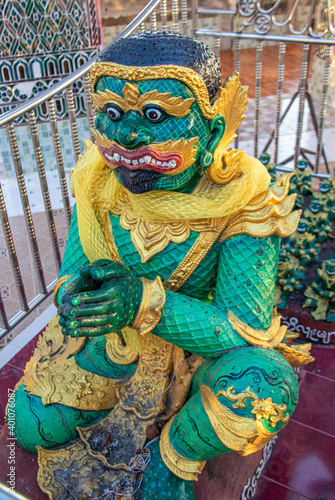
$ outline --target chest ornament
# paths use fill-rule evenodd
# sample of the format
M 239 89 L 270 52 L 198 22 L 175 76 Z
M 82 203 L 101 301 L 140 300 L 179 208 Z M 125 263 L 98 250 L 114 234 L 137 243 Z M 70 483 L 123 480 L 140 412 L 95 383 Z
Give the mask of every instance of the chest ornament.
M 141 263 L 146 263 L 153 256 L 160 253 L 168 246 L 170 242 L 177 244 L 184 243 L 189 237 L 192 231 L 199 233 L 205 232 L 209 233 L 216 232 L 216 228 L 218 224 L 218 219 L 207 219 L 187 221 L 180 221 L 164 223 L 165 222 L 154 222 L 137 219 L 126 213 L 122 213 L 120 217 L 120 224 L 122 228 L 129 231 L 131 239 L 135 247 L 141 258 Z

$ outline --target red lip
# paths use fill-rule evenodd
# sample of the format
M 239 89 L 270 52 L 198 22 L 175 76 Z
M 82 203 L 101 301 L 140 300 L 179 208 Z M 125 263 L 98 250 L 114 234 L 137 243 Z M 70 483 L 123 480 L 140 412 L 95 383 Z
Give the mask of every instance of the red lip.
M 130 170 L 137 170 L 142 169 L 153 170 L 159 172 L 169 172 L 178 168 L 182 163 L 182 158 L 181 154 L 177 152 L 165 153 L 158 151 L 151 147 L 145 147 L 134 151 L 124 150 L 114 145 L 112 147 L 108 148 L 101 146 L 100 149 L 107 163 L 114 167 L 123 165 Z

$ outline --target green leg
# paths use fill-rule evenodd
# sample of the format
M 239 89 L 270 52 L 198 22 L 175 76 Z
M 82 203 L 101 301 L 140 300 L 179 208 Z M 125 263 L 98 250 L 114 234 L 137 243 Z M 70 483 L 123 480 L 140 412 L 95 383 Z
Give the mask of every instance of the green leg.
M 63 444 L 78 437 L 76 427 L 85 427 L 107 416 L 110 410 L 96 411 L 80 410 L 59 404 L 43 405 L 41 398 L 30 394 L 24 390 L 24 386 L 20 384 L 15 393 L 15 426 L 14 430 L 15 436 L 22 447 L 31 452 L 36 452 L 36 446 L 51 448 Z M 126 366 L 117 365 L 108 358 L 105 347 L 107 338 L 103 337 L 88 339 L 84 346 L 75 356 L 77 364 L 83 369 L 101 376 L 113 379 L 121 379 L 134 373 L 136 369 L 136 362 Z
M 218 359 L 205 362 L 199 369 L 193 380 L 190 398 L 173 420 L 168 435 L 168 439 L 173 450 L 172 457 L 180 455 L 190 461 L 204 461 L 228 452 L 233 449 L 244 451 L 229 447 L 229 440 L 219 439 L 204 406 L 200 388 L 204 386 L 210 389 L 218 403 L 218 407 L 224 406 L 230 413 L 235 415 L 237 425 L 231 430 L 244 439 L 248 439 L 248 434 L 244 435 L 244 417 L 255 426 L 255 416 L 252 412 L 255 407 L 251 405 L 257 399 L 257 404 L 262 405 L 262 400 L 271 400 L 278 405 L 286 405 L 285 414 L 291 415 L 297 403 L 298 395 L 298 387 L 295 375 L 291 367 L 280 354 L 270 349 L 266 349 L 250 346 L 250 347 L 229 351 Z M 149 500 L 164 499 L 177 499 L 194 500 L 193 481 L 186 481 L 174 476 L 163 462 L 159 453 L 157 441 L 152 447 L 151 460 L 145 473 L 141 499 Z M 236 407 L 236 398 L 232 400 L 223 395 L 215 396 L 221 391 L 226 391 L 231 386 L 235 387 L 234 395 L 242 393 L 248 394 L 253 393 L 253 398 L 246 398 Z M 273 428 L 270 421 L 262 417 L 262 424 L 269 435 L 266 439 L 270 439 L 271 435 L 282 427 L 283 422 L 279 420 Z M 219 428 L 226 428 L 228 417 L 224 412 Z
M 79 352 L 75 355 L 76 363 L 83 369 L 101 376 L 113 379 L 121 379 L 134 373 L 138 363 L 132 363 L 128 365 L 119 365 L 111 360 L 108 356 L 106 350 L 106 340 L 105 336 L 100 336 L 98 337 L 94 337 L 87 340 Z
M 68 441 L 79 437 L 75 427 L 86 427 L 103 418 L 108 414 L 110 410 L 96 411 L 79 410 L 59 404 L 43 405 L 41 398 L 30 394 L 23 388 L 26 387 L 22 384 L 15 390 L 15 425 L 11 426 L 15 437 L 21 446 L 29 452 L 36 452 L 36 447 L 41 446 L 47 448 L 52 448 L 56 446 L 64 444 Z M 12 419 L 13 417 L 12 412 L 7 414 L 7 419 Z
M 185 481 L 179 478 L 168 469 L 161 458 L 159 447 L 159 442 L 158 440 L 150 445 L 151 459 L 143 477 L 141 496 L 141 500 L 195 500 L 193 481 Z
M 199 369 L 193 380 L 191 397 L 179 413 L 174 419 L 169 432 L 169 441 L 176 452 L 188 459 L 196 461 L 203 461 L 220 455 L 234 449 L 241 451 L 236 448 L 231 448 L 229 439 L 220 440 L 215 430 L 204 407 L 203 400 L 200 393 L 200 386 L 207 386 L 214 395 L 233 386 L 235 395 L 244 392 L 249 388 L 255 394 L 256 398 L 265 400 L 269 398 L 277 405 L 286 405 L 285 413 L 292 414 L 297 403 L 298 397 L 298 387 L 295 375 L 291 367 L 281 355 L 272 349 L 265 349 L 252 346 L 228 352 L 216 360 L 205 362 Z M 242 404 L 236 404 L 237 400 L 220 394 L 216 400 L 236 416 L 237 425 L 241 430 L 243 416 L 255 421 L 254 405 L 254 399 L 246 398 Z M 267 432 L 274 433 L 282 427 L 283 422 L 279 420 L 273 428 L 268 414 L 268 419 L 262 417 L 261 421 Z M 225 417 L 218 416 L 219 427 L 230 430 Z M 242 428 L 240 437 L 247 439 Z M 230 436 L 229 432 L 222 433 L 226 436 Z

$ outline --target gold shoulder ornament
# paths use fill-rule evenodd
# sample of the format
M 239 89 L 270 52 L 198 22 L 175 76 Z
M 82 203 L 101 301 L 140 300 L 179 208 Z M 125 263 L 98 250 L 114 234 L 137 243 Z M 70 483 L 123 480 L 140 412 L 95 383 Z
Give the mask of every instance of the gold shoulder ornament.
M 294 205 L 296 194 L 288 195 L 289 185 L 292 174 L 283 175 L 267 190 L 253 198 L 244 208 L 238 211 L 230 217 L 226 227 L 219 241 L 223 241 L 233 236 L 241 234 L 247 234 L 254 237 L 266 237 L 272 235 L 276 235 L 282 237 L 286 237 L 294 233 L 298 225 L 301 213 L 300 210 L 292 212 Z

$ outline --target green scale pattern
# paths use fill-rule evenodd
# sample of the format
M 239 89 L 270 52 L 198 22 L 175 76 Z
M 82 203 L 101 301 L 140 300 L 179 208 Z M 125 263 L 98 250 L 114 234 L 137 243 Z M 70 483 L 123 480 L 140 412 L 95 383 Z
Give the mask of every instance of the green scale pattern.
M 65 255 L 63 259 L 59 277 L 60 278 L 66 275 L 72 275 L 74 272 L 74 270 L 78 270 L 85 265 L 89 264 L 89 261 L 84 253 L 79 237 L 78 228 L 77 209 L 75 204 L 73 211 L 66 248 Z
M 180 291 L 185 293 L 175 293 L 167 291 L 167 298 L 161 321 L 153 333 L 185 349 L 206 357 L 217 357 L 225 349 L 230 349 L 246 345 L 246 343 L 231 327 L 222 311 L 214 306 L 203 301 L 214 288 L 219 257 L 220 245 L 216 243 L 185 285 Z M 167 248 L 144 264 L 140 263 L 140 257 L 131 241 L 130 234 L 119 225 L 119 217 L 111 216 L 114 238 L 122 261 L 137 274 L 148 279 L 155 279 L 158 274 L 164 281 L 172 273 L 192 246 L 199 234 L 193 232 L 185 243 L 178 245 L 170 243 Z M 78 263 L 86 262 L 79 238 L 77 223 L 76 217 L 71 226 L 67 249 L 70 248 L 69 260 L 66 252 L 62 269 L 62 274 L 68 274 L 70 269 L 79 269 Z M 84 369 L 101 374 L 96 368 L 97 364 L 89 359 L 98 352 L 91 339 L 85 343 L 86 354 L 83 349 L 75 356 L 78 363 Z M 57 296 L 58 303 L 65 290 L 64 284 Z M 112 366 L 110 373 L 110 377 L 114 378 L 116 370 Z
M 208 358 L 218 357 L 223 351 L 248 345 L 231 327 L 226 318 L 227 311 L 231 310 L 243 321 L 255 328 L 267 329 L 271 323 L 274 288 L 274 278 L 277 267 L 277 254 L 279 250 L 279 237 L 256 239 L 246 235 L 233 237 L 221 244 L 216 243 L 179 293 L 166 291 L 167 297 L 161 320 L 153 332 L 157 335 L 185 349 Z M 140 257 L 131 240 L 129 232 L 120 227 L 118 217 L 111 215 L 114 238 L 122 261 L 138 275 L 152 280 L 158 275 L 164 280 L 171 274 L 191 247 L 198 235 L 193 232 L 185 243 L 178 245 L 170 243 L 167 248 L 144 264 L 140 263 Z M 75 248 L 78 253 L 71 251 L 69 265 L 79 269 L 78 263 L 85 260 L 79 239 L 75 221 L 71 226 L 70 247 Z M 216 275 L 218 276 L 214 304 L 204 302 L 215 283 Z
M 187 241 L 181 244 L 170 243 L 162 252 L 152 257 L 149 261 L 144 264 L 141 263 L 140 256 L 132 242 L 129 231 L 123 229 L 119 223 L 119 217 L 111 215 L 110 217 L 113 228 L 113 234 L 121 259 L 126 266 L 130 268 L 139 276 L 154 280 L 159 275 L 163 282 L 168 278 L 180 263 L 191 248 L 200 234 L 192 231 Z M 206 257 L 194 272 L 186 284 L 180 289 L 180 293 L 200 299 L 206 299 L 210 292 L 214 290 L 215 286 L 219 253 L 219 245 L 217 242 L 208 253 Z
M 226 309 L 230 310 L 244 322 L 253 327 L 265 330 L 270 326 L 272 314 L 276 272 L 277 272 L 280 243 L 280 238 L 276 236 L 257 239 L 243 234 L 229 239 L 222 243 L 220 258 L 220 270 L 218 274 L 216 294 L 214 304 L 224 304 Z

